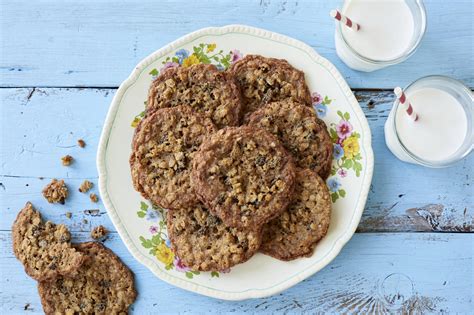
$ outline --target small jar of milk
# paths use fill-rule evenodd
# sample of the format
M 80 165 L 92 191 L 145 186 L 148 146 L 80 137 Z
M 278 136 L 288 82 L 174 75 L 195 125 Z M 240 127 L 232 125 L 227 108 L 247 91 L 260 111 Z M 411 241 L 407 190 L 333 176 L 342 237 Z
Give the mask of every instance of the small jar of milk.
M 427 76 L 416 81 L 409 85 L 404 91 L 407 103 L 403 104 L 397 98 L 385 124 L 385 138 L 387 146 L 396 157 L 403 161 L 430 167 L 447 167 L 467 156 L 472 151 L 474 144 L 474 99 L 472 91 L 460 82 L 444 76 Z M 410 104 L 413 111 L 412 115 L 408 115 L 406 104 Z M 416 116 L 416 121 L 412 118 Z
M 425 32 L 426 24 L 426 15 L 422 0 L 345 0 L 340 13 L 357 24 L 357 28 L 349 27 L 344 23 L 336 22 L 335 41 L 336 51 L 341 60 L 352 69 L 362 71 L 369 72 L 402 62 L 412 55 L 418 47 Z

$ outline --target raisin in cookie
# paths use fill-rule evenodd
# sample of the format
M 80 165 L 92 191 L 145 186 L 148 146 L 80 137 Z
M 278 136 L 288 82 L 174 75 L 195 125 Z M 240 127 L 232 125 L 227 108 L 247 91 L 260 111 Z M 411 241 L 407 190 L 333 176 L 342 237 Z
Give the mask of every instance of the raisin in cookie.
M 317 117 L 313 109 L 290 100 L 277 101 L 266 105 L 249 116 L 246 122 L 249 125 L 265 129 L 278 137 L 287 150 L 291 153 L 295 159 L 295 163 L 298 167 L 314 169 L 324 180 L 328 177 L 331 169 L 332 159 L 332 142 L 324 122 Z
M 140 192 L 154 203 L 163 207 L 173 209 L 179 207 L 184 207 L 194 204 L 197 200 L 190 183 L 191 162 L 204 137 L 216 130 L 211 120 L 198 113 L 195 113 L 189 106 L 177 106 L 156 111 L 142 120 L 137 128 L 133 141 L 133 152 L 130 159 L 130 163 L 135 189 Z
M 263 253 L 272 256 L 281 260 L 290 260 L 305 256 L 311 256 L 316 243 L 326 235 L 329 226 L 331 214 L 331 198 L 327 187 L 324 181 L 313 171 L 306 169 L 297 169 L 296 185 L 294 197 L 287 210 L 279 217 L 273 220 L 264 226 L 263 239 L 260 249 Z
M 232 65 L 229 71 L 234 78 L 241 92 L 243 100 L 243 115 L 246 115 L 256 110 L 268 102 L 276 101 L 289 98 L 309 106 L 311 105 L 311 95 L 305 81 L 304 73 L 290 65 L 287 61 L 282 59 L 268 58 L 258 55 L 247 55 L 246 57 Z
M 232 78 L 225 73 L 219 71 L 214 65 L 203 64 L 199 64 L 188 67 L 175 67 L 166 70 L 153 81 L 149 90 L 147 105 L 147 112 L 162 108 L 166 108 L 181 105 L 188 105 L 196 111 L 200 112 L 213 121 L 218 128 L 237 125 L 240 118 L 241 107 L 240 94 L 237 87 Z
M 128 313 L 128 308 L 134 301 L 136 297 L 133 274 L 120 260 L 113 252 L 99 243 L 90 242 L 76 245 L 77 250 L 87 256 L 87 259 L 81 268 L 77 276 L 73 277 L 61 277 L 52 281 L 47 282 L 43 281 L 39 283 L 38 289 L 45 314 L 124 314 Z
M 84 262 L 85 256 L 71 247 L 70 240 L 70 233 L 64 225 L 56 225 L 50 222 L 43 222 L 41 215 L 37 210 L 35 210 L 32 204 L 28 202 L 25 206 L 19 213 L 12 227 L 13 249 L 15 255 L 23 264 L 28 275 L 37 280 L 50 280 L 62 275 L 73 275 Z
M 172 249 L 182 261 L 184 265 L 188 267 L 192 270 L 207 271 L 217 271 L 224 270 L 240 263 L 247 261 L 254 253 L 258 251 L 261 241 L 261 228 L 254 230 L 241 230 L 236 228 L 228 227 L 217 217 L 212 215 L 202 204 L 199 203 L 194 206 L 173 211 L 167 213 L 167 230 L 171 241 Z
M 193 169 L 191 175 L 191 182 L 196 193 L 213 214 L 222 219 L 228 226 L 244 228 L 253 227 L 259 227 L 284 211 L 289 202 L 294 188 L 295 168 L 290 154 L 285 150 L 276 137 L 262 129 L 246 126 L 225 128 L 207 138 L 201 146 L 193 161 Z

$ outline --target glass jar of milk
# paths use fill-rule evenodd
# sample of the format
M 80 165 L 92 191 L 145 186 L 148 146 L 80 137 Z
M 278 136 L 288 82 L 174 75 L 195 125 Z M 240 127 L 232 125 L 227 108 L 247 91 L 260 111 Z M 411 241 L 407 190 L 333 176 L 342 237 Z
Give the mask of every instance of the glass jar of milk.
M 356 31 L 336 21 L 335 42 L 337 54 L 346 65 L 355 70 L 369 72 L 402 62 L 412 55 L 419 46 L 426 29 L 426 15 L 422 0 L 347 0 L 343 2 L 342 13 L 360 26 L 360 30 Z
M 415 121 L 407 115 L 406 108 L 396 100 L 385 124 L 385 138 L 387 146 L 395 156 L 404 161 L 429 167 L 444 167 L 449 166 L 462 159 L 472 151 L 474 144 L 474 99 L 472 91 L 460 82 L 444 76 L 427 76 L 416 81 L 408 86 L 404 91 L 407 99 L 420 119 Z

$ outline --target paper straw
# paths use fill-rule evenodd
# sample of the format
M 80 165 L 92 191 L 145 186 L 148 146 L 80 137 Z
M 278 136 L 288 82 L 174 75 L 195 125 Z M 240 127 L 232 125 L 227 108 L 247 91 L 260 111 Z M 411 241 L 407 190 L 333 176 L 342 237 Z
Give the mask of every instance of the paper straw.
M 337 10 L 331 10 L 330 13 L 331 17 L 339 21 L 348 27 L 355 31 L 356 31 L 360 30 L 360 26 L 359 24 L 354 22 L 350 19 L 342 14 Z
M 417 121 L 419 119 L 418 114 L 414 111 L 412 106 L 410 102 L 407 99 L 405 94 L 401 88 L 400 87 L 396 87 L 394 90 L 394 92 L 397 97 L 399 101 L 406 109 L 406 113 L 415 121 Z

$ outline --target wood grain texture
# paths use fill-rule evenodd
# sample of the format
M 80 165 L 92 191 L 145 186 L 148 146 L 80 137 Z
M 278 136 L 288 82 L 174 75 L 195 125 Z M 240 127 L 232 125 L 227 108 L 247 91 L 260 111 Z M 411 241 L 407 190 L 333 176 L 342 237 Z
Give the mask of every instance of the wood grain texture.
M 101 203 L 93 204 L 86 195 L 80 193 L 76 190 L 84 179 L 97 183 L 95 160 L 98 140 L 107 109 L 116 90 L 110 89 L 49 89 L 39 88 L 33 89 L 0 89 L 0 99 L 2 103 L 2 126 L 6 136 L 1 147 L 0 194 L 2 200 L 0 230 L 9 230 L 13 220 L 26 201 L 30 200 L 53 221 L 71 223 L 63 214 L 67 211 L 73 212 L 72 230 L 85 231 L 93 224 L 103 224 L 113 230 L 109 220 Z M 430 169 L 401 162 L 392 155 L 384 144 L 383 125 L 393 102 L 394 95 L 388 92 L 358 91 L 356 95 L 368 119 L 373 136 L 373 146 L 376 161 L 372 186 L 362 220 L 358 232 L 422 231 L 459 232 L 470 232 L 474 230 L 474 202 L 473 189 L 474 155 L 470 156 L 453 167 L 445 169 Z M 71 198 L 63 205 L 49 205 L 39 192 L 53 177 L 66 179 L 71 191 Z M 71 167 L 62 167 L 60 158 L 67 154 L 76 159 Z M 82 137 L 87 143 L 86 149 L 79 148 L 75 142 Z M 83 212 L 89 209 L 99 209 L 99 214 L 93 217 Z M 87 219 L 89 223 L 83 223 L 82 219 Z M 92 191 L 97 192 L 97 187 Z
M 334 22 L 329 15 L 330 10 L 340 6 L 341 0 L 319 1 L 254 0 L 236 1 L 232 0 L 212 1 L 135 1 L 128 0 L 114 1 L 107 0 L 74 2 L 38 1 L 2 1 L 0 11 L 1 44 L 0 75 L 0 86 L 16 87 L 21 86 L 87 86 L 116 87 L 125 79 L 140 60 L 166 44 L 188 33 L 204 27 L 232 24 L 246 24 L 271 30 L 304 41 L 337 66 L 352 88 L 392 88 L 396 85 L 405 85 L 421 76 L 432 74 L 444 74 L 462 80 L 470 86 L 474 86 L 473 17 L 473 6 L 471 0 L 455 0 L 451 1 L 435 0 L 425 1 L 428 18 L 428 27 L 426 35 L 418 52 L 402 64 L 369 74 L 352 71 L 341 62 L 336 55 L 334 45 Z
M 225 313 L 289 313 L 293 314 L 322 312 L 333 313 L 435 313 L 469 313 L 472 309 L 472 282 L 474 235 L 470 234 L 395 233 L 371 234 L 356 234 L 335 260 L 320 272 L 285 292 L 268 298 L 235 302 L 217 300 L 197 295 L 171 286 L 154 277 L 148 270 L 133 259 L 115 232 L 104 244 L 112 248 L 134 272 L 139 296 L 133 307 L 134 314 L 146 314 L 155 313 L 166 314 L 187 313 L 191 314 L 212 313 L 218 314 Z M 27 304 L 31 313 L 41 313 L 41 308 L 34 281 L 24 274 L 21 264 L 15 259 L 11 251 L 11 240 L 8 232 L 0 232 L 0 268 L 3 274 L 0 278 L 0 313 L 21 313 Z M 74 237 L 77 242 L 91 240 L 86 233 L 76 233 Z

